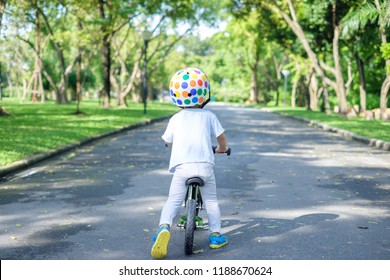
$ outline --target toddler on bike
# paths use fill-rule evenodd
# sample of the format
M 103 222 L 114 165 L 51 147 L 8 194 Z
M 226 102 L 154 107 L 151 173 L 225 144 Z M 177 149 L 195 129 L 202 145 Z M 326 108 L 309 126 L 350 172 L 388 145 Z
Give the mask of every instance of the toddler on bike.
M 215 153 L 223 153 L 228 150 L 224 130 L 214 113 L 201 109 L 210 99 L 210 84 L 206 74 L 197 68 L 185 68 L 175 73 L 170 82 L 170 95 L 174 104 L 183 109 L 171 118 L 165 132 L 162 137 L 166 144 L 172 145 L 169 170 L 173 175 L 168 198 L 162 210 L 160 221 L 160 227 L 152 249 L 151 254 L 154 258 L 161 259 L 166 258 L 170 236 L 170 228 L 176 215 L 182 204 L 187 191 L 186 180 L 191 177 L 201 177 L 205 184 L 202 188 L 202 196 L 207 212 L 210 233 L 209 240 L 210 248 L 221 248 L 229 242 L 221 233 L 221 216 L 216 191 L 216 183 L 214 173 L 214 156 L 212 146 L 212 138 L 216 138 L 218 143 Z

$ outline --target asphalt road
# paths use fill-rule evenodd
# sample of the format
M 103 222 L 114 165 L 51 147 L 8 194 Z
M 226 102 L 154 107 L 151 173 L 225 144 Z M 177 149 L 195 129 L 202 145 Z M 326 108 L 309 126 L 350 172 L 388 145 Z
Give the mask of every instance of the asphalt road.
M 213 105 L 207 107 L 216 113 L 225 129 L 228 141 L 233 151 L 231 157 L 217 154 L 215 167 L 224 233 L 231 241 L 226 247 L 216 250 L 208 249 L 208 230 L 195 232 L 196 254 L 186 256 L 183 249 L 184 231 L 174 227 L 167 259 L 184 259 L 291 260 L 390 259 L 390 153 L 351 141 L 278 115 L 257 110 Z M 160 138 L 166 126 L 167 120 L 138 128 L 92 144 L 43 162 L 0 182 L 0 259 L 37 259 L 150 260 L 151 239 L 157 230 L 160 212 L 168 193 L 171 176 L 168 172 L 169 149 L 165 148 Z

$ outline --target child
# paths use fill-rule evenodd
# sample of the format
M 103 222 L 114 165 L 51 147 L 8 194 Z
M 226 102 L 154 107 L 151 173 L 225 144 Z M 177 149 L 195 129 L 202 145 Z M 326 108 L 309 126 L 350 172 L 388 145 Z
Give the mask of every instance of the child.
M 209 100 L 204 100 L 208 93 L 210 97 L 210 85 L 206 74 L 196 68 L 186 68 L 175 73 L 170 82 L 170 93 L 173 103 L 183 109 L 171 118 L 165 132 L 162 137 L 165 143 L 172 146 L 169 168 L 170 172 L 174 173 L 170 188 L 168 200 L 162 210 L 160 221 L 160 227 L 150 255 L 160 260 L 166 257 L 170 235 L 170 228 L 175 217 L 184 200 L 187 191 L 186 180 L 191 177 L 199 177 L 203 179 L 205 184 L 201 190 L 204 203 L 207 211 L 210 234 L 209 240 L 211 248 L 220 248 L 228 243 L 227 239 L 221 233 L 221 219 L 219 206 L 216 193 L 216 183 L 214 175 L 214 156 L 212 148 L 212 138 L 216 138 L 218 143 L 215 153 L 223 153 L 228 150 L 224 130 L 214 113 L 201 109 Z

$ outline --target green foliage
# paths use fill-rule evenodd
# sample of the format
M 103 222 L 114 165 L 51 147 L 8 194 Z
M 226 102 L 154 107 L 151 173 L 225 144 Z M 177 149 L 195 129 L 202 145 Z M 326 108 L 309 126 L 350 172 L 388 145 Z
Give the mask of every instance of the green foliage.
M 390 59 L 390 43 L 385 43 L 387 44 L 383 44 L 381 47 L 382 57 L 385 59 Z
M 390 43 L 385 43 L 387 44 L 382 44 L 381 49 L 382 57 L 386 60 L 390 60 Z M 390 65 L 387 65 L 387 69 L 386 70 L 388 75 L 390 75 Z
M 84 91 L 94 91 L 96 88 L 96 77 L 91 70 L 90 68 L 81 71 L 81 78 L 83 82 L 83 87 Z M 68 82 L 69 88 L 75 92 L 76 92 L 76 81 L 77 83 L 76 71 L 72 71 L 69 76 Z
M 355 32 L 365 27 L 369 23 L 373 23 L 377 20 L 378 16 L 378 12 L 375 6 L 375 4 L 368 1 L 364 1 L 363 3 L 357 6 L 353 6 L 350 10 L 348 14 L 343 18 L 343 35 L 353 32 Z
M 82 58 L 82 70 L 83 92 L 100 92 L 104 82 L 102 58 L 102 36 L 109 36 L 112 79 L 125 88 L 130 82 L 133 70 L 138 64 L 141 70 L 135 75 L 132 90 L 128 97 L 139 95 L 142 76 L 142 51 L 144 46 L 140 34 L 147 26 L 155 31 L 148 45 L 148 81 L 153 93 L 167 91 L 170 77 L 176 70 L 189 66 L 199 67 L 207 73 L 210 79 L 213 96 L 219 101 L 246 102 L 249 98 L 254 68 L 256 71 L 260 102 L 274 104 L 283 97 L 283 78 L 280 74 L 281 67 L 291 69 L 287 100 L 289 100 L 293 82 L 297 83 L 297 99 L 300 105 L 304 105 L 304 90 L 307 86 L 312 65 L 300 41 L 279 12 L 264 8 L 265 3 L 275 6 L 274 1 L 234 0 L 215 1 L 189 0 L 164 1 L 160 0 L 147 1 L 113 0 L 109 1 L 85 0 L 44 1 L 39 0 L 41 29 L 41 55 L 43 68 L 54 81 L 55 85 L 60 86 L 64 68 L 71 67 L 67 83 L 68 92 L 76 89 L 76 69 L 73 63 L 80 53 Z M 331 67 L 335 66 L 332 47 L 335 25 L 339 24 L 343 27 L 339 47 L 342 72 L 345 84 L 348 77 L 347 66 L 350 65 L 353 79 L 348 98 L 349 105 L 358 104 L 360 99 L 358 67 L 355 59 L 357 55 L 362 59 L 366 78 L 367 109 L 377 108 L 382 83 L 385 77 L 384 60 L 390 58 L 389 43 L 381 47 L 380 30 L 388 32 L 390 15 L 389 0 L 380 1 L 383 9 L 379 12 L 372 1 L 297 0 L 292 2 L 298 21 L 312 49 L 320 60 Z M 34 50 L 37 33 L 35 29 L 36 11 L 32 1 L 9 0 L 0 39 L 1 79 L 4 93 L 9 93 L 8 79 L 15 89 L 21 89 L 31 81 L 36 55 Z M 195 28 L 201 23 L 210 27 L 220 21 L 226 22 L 226 28 L 210 38 L 202 38 Z M 331 106 L 337 106 L 338 100 L 334 90 L 329 89 Z M 287 1 L 276 1 L 282 10 L 291 16 Z M 44 75 L 43 82 L 46 92 L 53 92 L 53 86 Z M 105 16 L 100 15 L 97 3 L 104 3 Z M 335 80 L 332 70 L 325 70 L 327 78 Z M 111 91 L 113 97 L 119 96 L 115 89 Z M 64 61 L 58 53 L 60 48 Z
M 370 110 L 374 109 L 379 108 L 380 103 L 379 101 L 379 97 L 378 99 L 377 95 L 372 94 L 368 94 L 366 98 L 367 105 L 367 109 Z

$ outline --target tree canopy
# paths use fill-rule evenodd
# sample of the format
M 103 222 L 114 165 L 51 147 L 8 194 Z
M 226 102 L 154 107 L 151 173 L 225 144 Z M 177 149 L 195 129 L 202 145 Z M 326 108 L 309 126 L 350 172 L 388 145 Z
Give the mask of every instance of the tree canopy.
M 100 98 L 104 107 L 117 106 L 127 106 L 128 99 L 137 102 L 142 101 L 143 76 L 147 70 L 148 99 L 165 98 L 171 75 L 179 69 L 188 66 L 199 67 L 207 73 L 210 79 L 213 97 L 221 101 L 271 104 L 277 106 L 286 95 L 290 106 L 304 106 L 310 110 L 336 111 L 343 114 L 356 113 L 366 114 L 367 110 L 380 108 L 381 119 L 389 119 L 388 93 L 390 86 L 390 46 L 387 40 L 390 26 L 390 0 L 326 0 L 226 0 L 222 1 L 180 0 L 171 1 L 153 0 L 146 1 L 130 0 L 21 0 L 0 0 L 0 90 L 0 97 L 11 96 L 36 102 L 53 99 L 59 104 L 90 97 Z M 204 26 L 211 28 L 221 26 L 214 34 L 207 36 L 199 31 Z M 146 41 L 141 37 L 144 31 L 152 32 L 152 37 Z M 289 75 L 283 76 L 281 70 L 288 70 Z M 287 78 L 287 93 L 283 86 Z M 148 68 L 143 68 L 145 61 Z

